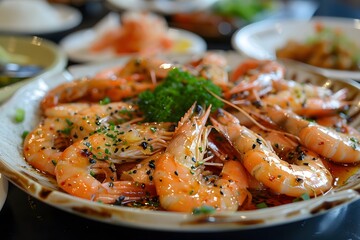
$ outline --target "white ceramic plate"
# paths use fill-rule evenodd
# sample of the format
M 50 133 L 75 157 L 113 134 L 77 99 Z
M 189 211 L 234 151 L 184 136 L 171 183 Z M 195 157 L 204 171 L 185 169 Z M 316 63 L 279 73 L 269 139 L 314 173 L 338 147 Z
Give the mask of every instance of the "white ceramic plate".
M 0 173 L 0 210 L 1 210 L 4 204 L 7 197 L 8 187 L 8 182 L 6 178 Z
M 120 10 L 130 10 L 151 11 L 166 14 L 172 14 L 176 13 L 203 10 L 209 8 L 213 4 L 219 0 L 150 0 L 152 1 L 144 0 L 107 0 L 107 3 L 116 8 Z
M 40 100 L 48 90 L 66 81 L 72 81 L 75 77 L 66 71 L 51 77 L 51 81 L 46 77 L 41 77 L 20 89 L 8 102 L 0 107 L 0 121 L 5 127 L 0 128 L 0 171 L 9 180 L 25 192 L 38 199 L 52 206 L 77 215 L 111 224 L 156 230 L 171 231 L 207 232 L 254 229 L 284 224 L 317 216 L 342 207 L 354 201 L 359 200 L 359 193 L 353 189 L 357 189 L 360 182 L 359 174 L 355 175 L 342 189 L 335 189 L 329 194 L 313 199 L 270 208 L 266 208 L 253 211 L 241 211 L 234 213 L 225 213 L 210 215 L 196 215 L 181 213 L 147 210 L 118 206 L 107 205 L 78 198 L 65 193 L 58 188 L 54 180 L 33 169 L 24 159 L 22 153 L 22 133 L 33 128 L 39 121 L 38 108 Z M 309 73 L 289 65 L 288 70 L 291 75 L 296 71 L 299 81 L 306 81 L 310 79 L 315 83 L 337 89 L 346 87 L 350 90 L 349 100 L 360 102 L 360 88 L 351 82 L 331 80 Z M 15 111 L 19 107 L 25 110 L 25 120 L 20 123 L 14 123 L 12 119 Z M 93 63 L 77 71 L 77 77 L 88 76 L 93 70 Z M 245 59 L 237 54 L 228 54 L 229 61 L 233 66 Z M 115 66 L 112 61 L 107 64 L 100 64 L 97 70 Z M 115 63 L 120 65 L 125 63 L 128 58 L 118 58 Z M 356 120 L 356 128 L 360 125 L 359 119 Z
M 44 76 L 58 73 L 63 71 L 67 63 L 67 58 L 64 52 L 54 43 L 46 40 L 42 38 L 26 36 L 6 35 L 2 35 L 0 38 L 0 47 L 10 54 L 16 54 L 20 55 L 24 57 L 27 64 L 33 64 L 41 66 L 44 68 L 43 72 L 39 75 Z M 0 88 L 0 104 L 10 97 L 14 92 L 22 86 L 32 81 L 34 78 L 28 78 L 6 86 Z
M 352 19 L 328 17 L 315 17 L 310 20 L 283 20 L 263 21 L 251 24 L 235 32 L 232 38 L 232 44 L 233 48 L 245 54 L 250 57 L 260 59 L 276 59 L 276 49 L 282 47 L 287 41 L 291 39 L 302 42 L 315 34 L 314 27 L 315 24 L 320 22 L 332 28 L 339 28 L 346 36 L 357 44 L 360 49 L 360 19 Z M 329 77 L 360 80 L 360 71 L 344 71 L 321 68 L 304 64 L 313 70 L 321 74 Z
M 75 62 L 98 62 L 118 57 L 112 50 L 94 53 L 88 49 L 94 41 L 98 37 L 97 32 L 93 29 L 85 29 L 71 34 L 62 39 L 60 43 L 61 48 L 65 51 L 69 59 Z M 169 34 L 170 38 L 174 40 L 174 48 L 170 49 L 169 53 L 190 53 L 201 54 L 206 50 L 207 46 L 206 42 L 199 36 L 195 34 L 185 30 L 169 28 Z
M 76 9 L 72 7 L 66 5 L 58 4 L 52 4 L 53 10 L 57 13 L 59 17 L 59 21 L 58 21 L 53 24 L 42 24 L 44 25 L 38 23 L 33 25 L 29 23 L 23 23 L 16 21 L 11 22 L 6 20 L 0 23 L 0 32 L 4 32 L 10 34 L 30 34 L 41 35 L 52 34 L 58 32 L 64 31 L 72 28 L 81 23 L 82 17 L 81 13 Z M 13 3 L 16 4 L 30 4 L 29 2 L 19 3 Z M 21 19 L 21 16 L 15 16 L 17 17 Z M 44 18 L 43 21 L 47 21 Z M 24 18 L 25 20 L 28 18 Z

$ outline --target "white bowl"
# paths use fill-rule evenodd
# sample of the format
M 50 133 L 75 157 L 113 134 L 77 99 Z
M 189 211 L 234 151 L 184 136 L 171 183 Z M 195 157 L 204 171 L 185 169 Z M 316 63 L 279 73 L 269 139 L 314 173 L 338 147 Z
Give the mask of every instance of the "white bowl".
M 288 19 L 280 20 L 266 20 L 251 24 L 236 31 L 232 38 L 232 47 L 250 57 L 258 59 L 276 59 L 276 49 L 277 49 L 285 45 L 288 40 L 292 39 L 302 43 L 307 39 L 315 34 L 315 24 L 320 22 L 325 26 L 341 30 L 344 34 L 360 48 L 360 19 L 337 18 L 333 17 L 314 17 L 309 20 L 292 20 Z M 321 68 L 306 64 L 308 67 L 317 72 L 328 77 L 360 80 L 360 71 L 346 71 Z
M 18 54 L 26 57 L 27 60 L 26 63 L 39 65 L 45 68 L 44 69 L 43 72 L 38 75 L 43 77 L 61 72 L 66 66 L 67 62 L 67 58 L 64 52 L 54 43 L 44 39 L 36 37 L 24 36 L 4 35 L 0 37 L 0 46 L 6 51 L 12 54 Z M 34 78 L 28 78 L 4 87 L 0 88 L 0 104 L 10 97 L 14 92 L 22 86 L 32 81 Z
M 11 34 L 34 34 L 38 35 L 43 34 L 49 34 L 70 29 L 80 24 L 82 17 L 81 13 L 75 8 L 62 4 L 50 4 L 44 0 L 4 0 L 0 2 L 0 31 Z

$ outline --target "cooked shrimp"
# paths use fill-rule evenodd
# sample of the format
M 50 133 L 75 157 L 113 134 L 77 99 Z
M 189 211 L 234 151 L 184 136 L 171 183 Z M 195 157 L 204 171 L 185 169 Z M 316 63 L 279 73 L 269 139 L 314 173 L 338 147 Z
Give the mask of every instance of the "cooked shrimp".
M 259 181 L 269 188 L 278 193 L 296 197 L 306 194 L 310 196 L 314 196 L 322 194 L 329 190 L 332 185 L 332 177 L 325 167 L 317 162 L 310 160 L 295 160 L 293 164 L 280 159 L 273 150 L 262 137 L 249 129 L 241 125 L 237 118 L 223 110 L 219 110 L 216 115 L 216 118 L 210 118 L 213 125 L 231 142 L 233 146 L 239 153 L 241 157 L 241 161 L 247 171 Z
M 126 62 L 124 66 L 116 67 L 108 69 L 101 71 L 95 75 L 95 78 L 110 79 L 125 78 L 133 80 L 142 81 L 146 81 L 154 83 L 154 84 L 165 78 L 170 70 L 175 67 L 175 64 L 160 58 L 152 57 L 154 58 L 144 57 L 133 57 Z
M 129 103 L 121 102 L 115 102 L 107 104 L 100 104 L 96 103 L 92 104 L 89 104 L 87 108 L 80 109 L 79 111 L 73 111 L 79 103 L 61 104 L 54 107 L 49 108 L 45 110 L 45 116 L 55 117 L 57 116 L 66 118 L 70 119 L 72 126 L 70 130 L 70 135 L 74 140 L 79 139 L 86 137 L 90 134 L 101 129 L 110 125 L 118 125 L 127 122 L 131 121 L 132 122 L 141 120 L 137 112 L 138 108 L 137 106 Z
M 23 149 L 24 156 L 27 162 L 35 168 L 41 171 L 45 172 L 49 174 L 54 175 L 55 166 L 58 161 L 63 150 L 70 145 L 69 130 L 71 123 L 67 119 L 59 118 L 47 118 L 42 120 L 40 124 L 29 133 L 24 140 L 24 144 Z
M 159 158 L 163 153 L 164 152 L 160 151 L 151 156 L 147 158 L 142 160 L 133 167 L 131 169 L 124 171 L 119 174 L 121 175 L 120 179 L 123 180 L 133 181 L 146 184 L 149 185 L 154 185 L 153 179 L 153 175 L 155 170 L 155 167 Z
M 284 78 L 285 72 L 285 68 L 280 64 L 274 61 L 266 60 L 258 60 L 250 59 L 239 64 L 230 74 L 230 81 L 236 85 L 229 90 L 224 92 L 224 96 L 228 99 L 234 95 L 244 94 L 246 92 L 248 99 L 257 99 L 273 90 L 273 81 L 279 80 Z
M 266 104 L 277 105 L 285 109 L 290 109 L 294 112 L 302 116 L 309 117 L 316 117 L 333 115 L 337 114 L 340 110 L 344 110 L 348 107 L 349 103 L 343 100 L 346 95 L 346 91 L 341 90 L 336 93 L 332 93 L 329 89 L 324 89 L 324 91 L 318 90 L 320 88 L 310 85 L 304 85 L 300 86 L 296 86 L 267 95 L 260 100 Z M 304 88 L 312 88 L 312 91 L 309 90 Z
M 193 68 L 194 66 L 196 70 L 195 70 L 197 75 L 205 78 L 210 80 L 214 83 L 220 87 L 225 90 L 227 90 L 229 86 L 229 83 L 227 67 L 227 62 L 226 58 L 222 55 L 215 53 L 209 53 L 211 52 L 204 54 L 201 58 L 196 60 L 189 63 Z
M 103 184 L 92 176 L 91 167 L 99 161 L 109 162 L 109 168 L 115 163 L 122 163 L 128 161 L 133 161 L 151 156 L 162 149 L 166 146 L 166 140 L 171 138 L 172 133 L 167 131 L 166 127 L 170 124 L 149 124 L 147 123 L 142 125 L 136 124 L 115 127 L 94 134 L 80 141 L 75 142 L 64 151 L 56 165 L 55 172 L 57 181 L 60 187 L 67 192 L 73 195 L 83 198 L 110 203 L 116 201 L 119 197 L 123 196 L 135 198 L 154 196 L 154 188 L 139 184 L 134 181 L 120 181 L 108 182 Z
M 151 55 L 160 52 L 168 51 L 173 45 L 173 41 L 168 34 L 168 27 L 165 19 L 153 13 L 137 12 L 132 11 L 122 14 L 122 24 L 115 29 L 112 29 L 97 41 L 94 42 L 90 49 L 92 51 L 97 52 L 109 49 L 113 50 L 117 54 L 123 54 L 136 53 L 142 55 Z
M 281 132 L 277 131 L 269 130 L 265 130 L 255 125 L 249 129 L 253 131 L 258 134 L 268 142 L 270 143 L 273 149 L 280 158 L 290 163 L 297 162 L 297 164 L 305 165 L 316 164 L 319 168 L 323 168 L 325 172 L 326 170 L 323 161 L 326 161 L 321 156 L 310 150 L 305 148 L 297 143 L 296 141 L 285 134 Z
M 149 187 L 144 184 L 142 185 L 132 181 L 120 181 L 115 178 L 101 182 L 96 177 L 97 172 L 92 168 L 100 161 L 103 169 L 105 168 L 112 169 L 114 164 L 107 160 L 98 160 L 94 155 L 88 151 L 89 149 L 85 147 L 83 141 L 76 142 L 78 143 L 73 144 L 63 152 L 61 159 L 56 166 L 55 173 L 57 182 L 62 189 L 72 195 L 82 198 L 105 203 L 117 203 L 140 200 L 141 199 L 147 197 L 155 196 L 155 192 L 153 187 Z
M 330 128 L 322 126 L 314 122 L 310 122 L 290 111 L 284 110 L 277 106 L 272 106 L 268 105 L 263 109 L 269 118 L 287 132 L 296 136 L 299 138 L 300 143 L 309 149 L 329 159 L 334 162 L 341 163 L 356 163 L 360 161 L 360 152 L 359 137 L 338 132 Z
M 331 128 L 338 132 L 350 135 L 359 139 L 360 139 L 360 132 L 354 127 L 349 124 L 349 120 L 347 116 L 342 114 L 337 114 L 339 115 L 336 115 L 321 117 L 315 119 L 316 123 L 323 126 Z
M 135 115 L 136 107 L 130 104 L 120 102 L 118 103 L 111 103 L 106 105 L 96 104 L 64 104 L 54 107 L 46 109 L 45 114 L 47 118 L 41 121 L 39 125 L 30 133 L 24 141 L 24 154 L 25 158 L 32 166 L 41 171 L 54 175 L 54 168 L 62 151 L 72 143 L 77 140 L 82 139 L 99 130 L 105 128 L 110 124 L 114 125 L 132 120 Z
M 60 104 L 56 106 L 51 107 L 44 109 L 43 114 L 46 117 L 55 117 L 66 118 L 70 118 L 76 115 L 83 110 L 86 109 L 90 108 L 92 105 L 92 103 L 68 103 L 64 104 Z
M 153 89 L 156 85 L 150 82 L 146 82 L 130 81 L 124 78 L 118 78 L 114 80 L 108 79 L 86 78 L 64 83 L 56 87 L 48 92 L 45 97 L 41 100 L 40 106 L 42 110 L 55 106 L 61 103 L 66 103 L 86 100 L 92 102 L 98 102 L 104 98 L 108 98 L 112 101 L 119 101 L 127 98 L 136 96 L 138 94 L 143 91 Z
M 161 207 L 167 210 L 181 212 L 191 212 L 198 208 L 209 206 L 219 211 L 236 211 L 243 203 L 249 195 L 246 189 L 247 183 L 246 174 L 243 174 L 241 164 L 235 161 L 226 161 L 218 179 L 213 182 L 207 181 L 202 174 L 204 167 L 204 156 L 207 144 L 207 137 L 210 130 L 205 126 L 210 112 L 211 106 L 205 111 L 202 109 L 196 109 L 197 113 L 193 113 L 195 109 L 195 103 L 180 121 L 172 139 L 169 143 L 164 154 L 157 161 L 154 174 L 154 179 L 156 190 L 159 196 Z

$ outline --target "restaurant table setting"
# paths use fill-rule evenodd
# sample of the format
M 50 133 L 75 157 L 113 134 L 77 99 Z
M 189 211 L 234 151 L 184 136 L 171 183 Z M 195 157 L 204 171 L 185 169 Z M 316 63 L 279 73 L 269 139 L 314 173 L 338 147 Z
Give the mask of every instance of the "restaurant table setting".
M 346 110 L 352 128 L 359 129 L 360 70 L 355 68 L 347 69 L 326 68 L 289 58 L 282 58 L 277 55 L 280 48 L 293 39 L 301 43 L 316 42 L 316 28 L 336 28 L 335 35 L 344 34 L 341 41 L 352 47 L 353 59 L 360 61 L 360 20 L 350 16 L 325 16 L 322 1 L 266 1 L 272 5 L 250 16 L 220 15 L 220 9 L 230 11 L 229 5 L 219 7 L 219 2 L 227 0 L 122 1 L 118 0 L 96 1 L 84 1 L 2 0 L 0 4 L 0 64 L 12 63 L 17 66 L 35 67 L 40 71 L 29 77 L 18 78 L 0 71 L 0 120 L 2 124 L 0 131 L 0 209 L 1 239 L 77 239 L 81 237 L 90 239 L 103 238 L 107 235 L 137 239 L 305 239 L 360 239 L 360 194 L 359 167 L 347 163 L 344 171 L 340 171 L 335 164 L 326 165 L 338 174 L 336 181 L 329 193 L 311 198 L 305 194 L 292 200 L 282 199 L 285 203 L 273 207 L 254 205 L 257 209 L 249 209 L 232 213 L 224 212 L 214 213 L 204 207 L 197 213 L 187 213 L 164 211 L 151 201 L 140 207 L 133 205 L 121 206 L 121 200 L 115 204 L 106 204 L 81 198 L 67 193 L 66 186 L 59 185 L 50 170 L 37 170 L 24 159 L 23 144 L 27 136 L 39 123 L 39 104 L 46 104 L 42 99 L 58 85 L 70 86 L 64 91 L 72 91 L 70 82 L 95 76 L 99 78 L 113 74 L 121 66 L 132 66 L 132 60 L 140 54 L 164 57 L 175 64 L 197 64 L 199 56 L 220 56 L 229 64 L 225 67 L 233 69 L 249 59 L 279 61 L 286 69 L 286 78 L 305 85 L 310 83 L 338 94 L 343 91 L 347 93 L 341 100 L 351 104 Z M 206 35 L 204 22 L 196 22 L 194 26 L 186 25 L 184 19 L 197 14 L 203 14 L 217 20 L 207 27 L 210 33 L 214 24 L 219 28 L 210 35 Z M 352 138 L 354 150 L 358 148 L 356 138 Z M 239 6 L 247 4 L 245 0 L 236 2 Z M 37 15 L 32 20 L 30 10 Z M 146 38 L 148 46 L 141 45 Z M 70 94 L 69 99 L 78 97 Z M 156 31 L 156 37 L 150 37 Z

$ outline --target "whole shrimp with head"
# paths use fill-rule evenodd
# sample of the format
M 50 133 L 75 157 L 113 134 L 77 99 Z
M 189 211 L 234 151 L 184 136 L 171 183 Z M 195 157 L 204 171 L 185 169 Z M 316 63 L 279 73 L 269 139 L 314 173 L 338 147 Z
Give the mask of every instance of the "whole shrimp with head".
M 332 128 L 319 125 L 315 122 L 311 122 L 303 118 L 291 111 L 283 109 L 277 106 L 267 105 L 262 108 L 262 113 L 266 113 L 266 114 L 272 122 L 276 124 L 285 131 L 298 137 L 300 143 L 306 147 L 335 163 L 358 163 L 360 160 L 360 140 L 358 134 L 351 135 L 351 133 L 341 133 Z
M 107 126 L 113 124 L 113 125 L 129 121 L 136 116 L 136 109 L 133 105 L 121 102 L 117 102 L 104 105 L 100 104 L 74 103 L 60 105 L 46 109 L 44 112 L 45 117 L 40 121 L 39 125 L 28 134 L 24 140 L 23 152 L 27 162 L 38 170 L 49 174 L 54 175 L 55 166 L 60 158 L 62 152 L 71 144 L 86 137 Z
M 332 187 L 333 179 L 331 174 L 320 161 L 314 161 L 310 156 L 310 160 L 302 159 L 293 163 L 289 163 L 281 159 L 261 136 L 246 127 L 241 125 L 239 121 L 235 116 L 220 108 L 216 114 L 216 118 L 211 118 L 211 121 L 215 127 L 220 132 L 229 140 L 240 155 L 241 161 L 248 172 L 267 187 L 278 193 L 295 197 L 299 197 L 304 194 L 311 196 L 315 196 L 323 194 Z
M 67 148 L 62 154 L 55 168 L 56 179 L 60 187 L 67 192 L 73 195 L 90 200 L 101 201 L 107 203 L 115 203 L 119 197 L 123 196 L 128 201 L 148 196 L 155 196 L 155 191 L 153 187 L 145 184 L 143 186 L 137 182 L 128 180 L 118 181 L 116 175 L 105 178 L 105 182 L 102 182 L 95 177 L 94 167 L 100 166 L 101 173 L 103 169 L 111 169 L 114 173 L 116 172 L 115 163 L 120 164 L 150 157 L 165 148 L 166 142 L 171 138 L 172 132 L 167 129 L 171 126 L 166 123 L 159 123 L 147 124 L 134 124 L 123 126 L 111 126 L 107 129 L 96 133 L 80 141 L 76 142 Z
M 128 60 L 123 65 L 98 72 L 95 76 L 85 78 L 75 79 L 74 81 L 66 82 L 57 86 L 49 91 L 42 100 L 40 104 L 41 109 L 45 111 L 48 108 L 53 107 L 62 103 L 79 102 L 98 102 L 107 98 L 113 102 L 122 101 L 125 99 L 135 97 L 140 93 L 146 90 L 152 90 L 156 87 L 158 82 L 166 77 L 169 71 L 174 67 L 173 64 L 163 59 L 157 58 L 133 57 Z
M 225 161 L 221 172 L 218 178 L 214 181 L 208 181 L 204 173 L 205 154 L 207 146 L 207 139 L 210 129 L 205 126 L 211 109 L 211 105 L 206 111 L 194 103 L 194 104 L 180 121 L 172 139 L 166 149 L 164 154 L 157 160 L 154 175 L 154 182 L 161 206 L 166 210 L 181 212 L 190 212 L 203 207 L 210 207 L 218 211 L 235 211 L 251 196 L 246 189 L 247 185 L 247 176 L 239 162 L 235 161 Z

